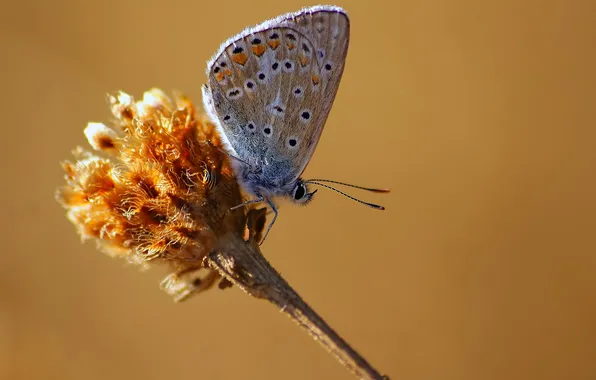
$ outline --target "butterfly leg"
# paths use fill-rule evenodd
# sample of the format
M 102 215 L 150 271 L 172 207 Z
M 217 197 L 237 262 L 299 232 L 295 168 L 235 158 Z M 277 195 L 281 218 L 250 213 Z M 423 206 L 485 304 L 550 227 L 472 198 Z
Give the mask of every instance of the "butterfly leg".
M 266 203 L 267 202 L 274 214 L 273 218 L 270 223 L 259 245 L 262 245 L 276 220 L 278 215 L 278 211 L 276 208 L 275 204 L 268 198 L 265 199 Z
M 231 207 L 230 210 L 234 210 L 251 204 L 263 202 L 264 200 L 265 199 L 261 196 L 258 196 L 256 199 L 248 200 L 238 205 Z

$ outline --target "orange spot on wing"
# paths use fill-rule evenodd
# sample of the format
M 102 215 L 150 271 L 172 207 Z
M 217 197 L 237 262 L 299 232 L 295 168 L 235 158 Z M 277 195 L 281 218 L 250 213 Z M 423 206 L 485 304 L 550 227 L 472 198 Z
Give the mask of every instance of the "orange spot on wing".
M 218 72 L 215 76 L 216 80 L 219 82 L 223 80 L 224 78 L 224 73 L 220 71 L 221 72 Z
M 267 50 L 267 46 L 264 44 L 258 44 L 260 45 L 256 45 L 252 46 L 252 50 L 254 54 L 258 57 L 262 56 L 265 51 Z
M 280 44 L 279 40 L 271 40 L 266 43 L 274 50 L 280 45 Z
M 246 62 L 248 58 L 248 56 L 244 53 L 238 53 L 233 55 L 232 56 L 232 61 L 241 65 L 244 65 Z
M 312 81 L 313 85 L 318 85 L 320 81 L 319 76 L 313 74 L 312 77 Z
M 310 60 L 305 56 L 303 55 L 299 57 L 299 61 L 301 66 L 303 67 L 307 66 L 310 62 Z
M 232 73 L 231 72 L 229 69 L 225 69 L 224 71 L 226 76 L 231 76 Z
M 289 50 L 293 50 L 295 48 L 295 44 L 291 42 L 287 44 L 287 46 Z

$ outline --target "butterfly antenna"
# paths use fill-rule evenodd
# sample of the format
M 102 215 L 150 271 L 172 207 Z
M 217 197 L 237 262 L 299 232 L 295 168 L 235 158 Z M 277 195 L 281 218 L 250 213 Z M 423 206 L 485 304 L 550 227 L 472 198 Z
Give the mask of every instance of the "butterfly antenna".
M 365 205 L 372 208 L 380 210 L 385 210 L 385 207 L 371 203 L 366 202 L 349 195 L 335 188 L 328 185 L 322 183 L 316 182 L 314 182 L 318 180 L 309 180 L 304 182 L 304 183 L 311 184 L 324 187 L 332 190 L 348 198 L 357 202 Z M 361 189 L 368 190 L 370 189 L 364 188 Z M 360 188 L 357 186 L 351 186 L 353 187 Z
M 380 189 L 364 187 L 346 183 L 337 181 L 321 179 L 313 179 L 311 180 L 306 181 L 308 182 L 315 181 L 320 183 L 322 182 L 327 183 L 331 183 L 345 186 L 354 188 L 369 191 L 371 192 L 386 193 L 391 191 L 388 189 Z

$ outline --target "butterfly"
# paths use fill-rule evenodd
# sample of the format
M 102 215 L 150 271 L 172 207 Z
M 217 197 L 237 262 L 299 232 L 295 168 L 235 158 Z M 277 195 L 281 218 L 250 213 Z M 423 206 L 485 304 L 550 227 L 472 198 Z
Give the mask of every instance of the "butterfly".
M 338 6 L 319 5 L 279 16 L 247 29 L 225 41 L 207 64 L 208 85 L 203 86 L 203 103 L 208 114 L 215 123 L 220 134 L 226 151 L 231 156 L 233 169 L 243 189 L 255 197 L 234 208 L 265 201 L 275 214 L 260 244 L 265 240 L 278 215 L 277 209 L 271 198 L 284 197 L 302 205 L 310 202 L 317 190 L 310 191 L 309 184 L 326 187 L 356 201 L 377 209 L 385 209 L 381 206 L 359 200 L 323 182 L 338 184 L 375 192 L 385 192 L 389 190 L 367 188 L 334 181 L 319 179 L 303 180 L 301 176 L 314 152 L 335 98 L 344 69 L 349 42 L 350 24 L 346 12 Z

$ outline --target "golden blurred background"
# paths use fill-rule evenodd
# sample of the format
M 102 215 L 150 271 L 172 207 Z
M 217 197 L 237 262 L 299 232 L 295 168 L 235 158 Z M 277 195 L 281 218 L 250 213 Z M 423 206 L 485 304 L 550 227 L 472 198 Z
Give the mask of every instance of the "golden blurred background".
M 368 209 L 328 191 L 321 191 L 307 208 L 282 205 L 280 216 L 263 248 L 265 255 L 295 288 L 351 345 L 391 379 L 596 379 L 596 151 L 596 58 L 596 4 L 591 1 L 343 1 L 336 2 L 350 13 L 352 33 L 347 65 L 336 102 L 307 175 L 393 189 L 389 195 L 353 194 L 388 207 L 384 212 Z M 250 25 L 309 4 L 295 0 L 244 2 L 106 0 L 99 2 L 33 0 L 5 3 L 0 18 L 2 96 L 2 200 L 0 272 L 0 379 L 351 379 L 351 375 L 295 325 L 265 302 L 252 299 L 236 289 L 210 291 L 178 305 L 157 286 L 165 272 L 155 269 L 145 273 L 96 251 L 93 243 L 82 245 L 53 195 L 64 179 L 60 164 L 76 145 L 87 146 L 82 130 L 88 121 L 110 121 L 104 94 L 121 89 L 138 98 L 151 87 L 183 91 L 200 105 L 205 64 L 223 40 Z

